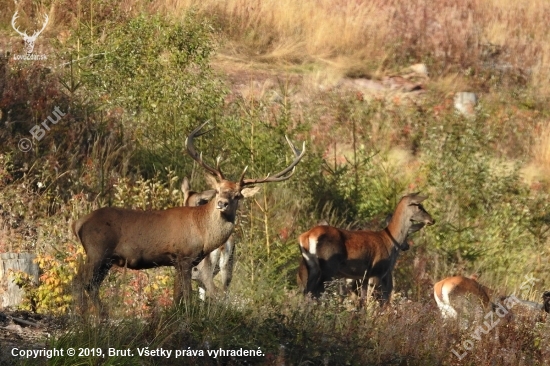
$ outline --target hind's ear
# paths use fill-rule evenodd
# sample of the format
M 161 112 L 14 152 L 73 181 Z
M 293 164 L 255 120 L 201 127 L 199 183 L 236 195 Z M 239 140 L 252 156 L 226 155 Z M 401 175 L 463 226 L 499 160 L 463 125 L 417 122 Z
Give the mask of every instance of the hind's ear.
M 419 191 L 408 195 L 409 199 L 409 202 L 412 204 L 419 204 L 428 198 L 428 196 L 421 196 Z
M 190 185 L 187 177 L 184 177 L 183 180 L 181 187 L 181 191 L 185 194 L 185 193 L 190 191 Z
M 213 176 L 209 174 L 205 174 L 205 178 L 207 182 L 210 186 L 216 190 L 217 188 L 218 190 L 218 183 L 217 179 Z

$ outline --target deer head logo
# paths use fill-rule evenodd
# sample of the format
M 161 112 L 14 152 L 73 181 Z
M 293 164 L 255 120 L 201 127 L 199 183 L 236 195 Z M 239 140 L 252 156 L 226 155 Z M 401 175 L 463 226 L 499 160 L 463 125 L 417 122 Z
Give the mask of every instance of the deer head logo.
M 38 37 L 46 27 L 49 18 L 47 14 L 44 14 L 44 22 L 42 27 L 39 31 L 35 31 L 31 36 L 27 35 L 26 30 L 23 32 L 19 31 L 15 23 L 18 16 L 18 11 L 16 11 L 12 18 L 11 24 L 13 28 L 18 34 L 22 36 L 25 43 L 24 49 L 28 55 L 32 54 L 34 48 L 35 42 Z

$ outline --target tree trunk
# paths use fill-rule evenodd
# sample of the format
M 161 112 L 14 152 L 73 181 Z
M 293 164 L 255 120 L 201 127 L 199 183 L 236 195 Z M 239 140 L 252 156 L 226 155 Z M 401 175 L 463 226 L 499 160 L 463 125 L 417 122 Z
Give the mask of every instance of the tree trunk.
M 14 283 L 14 276 L 13 272 L 21 271 L 30 275 L 33 279 L 35 283 L 38 283 L 39 275 L 39 269 L 38 264 L 33 261 L 35 259 L 36 255 L 32 253 L 2 253 L 0 256 L 0 308 L 17 306 L 23 301 L 24 291 Z

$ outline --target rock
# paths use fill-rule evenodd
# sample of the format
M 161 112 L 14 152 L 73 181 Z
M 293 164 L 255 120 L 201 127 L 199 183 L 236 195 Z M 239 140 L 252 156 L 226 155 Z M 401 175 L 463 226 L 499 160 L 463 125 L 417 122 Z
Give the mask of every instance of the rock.
M 475 117 L 475 108 L 478 102 L 476 94 L 471 92 L 457 92 L 454 97 L 454 106 L 457 111 L 466 117 L 470 118 Z
M 428 69 L 426 65 L 422 63 L 418 63 L 418 64 L 411 65 L 409 68 L 411 71 L 421 76 L 429 77 Z

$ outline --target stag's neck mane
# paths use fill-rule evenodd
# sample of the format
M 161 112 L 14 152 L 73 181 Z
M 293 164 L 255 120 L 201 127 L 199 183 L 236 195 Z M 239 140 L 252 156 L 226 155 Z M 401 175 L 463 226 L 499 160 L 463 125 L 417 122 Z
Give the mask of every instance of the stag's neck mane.
M 211 200 L 207 204 L 196 207 L 204 210 L 205 214 L 202 216 L 201 225 L 206 233 L 207 239 L 204 244 L 204 252 L 209 253 L 218 248 L 228 240 L 234 229 L 234 225 L 236 214 L 236 209 L 232 211 L 222 213 L 214 206 L 216 205 L 215 200 Z

